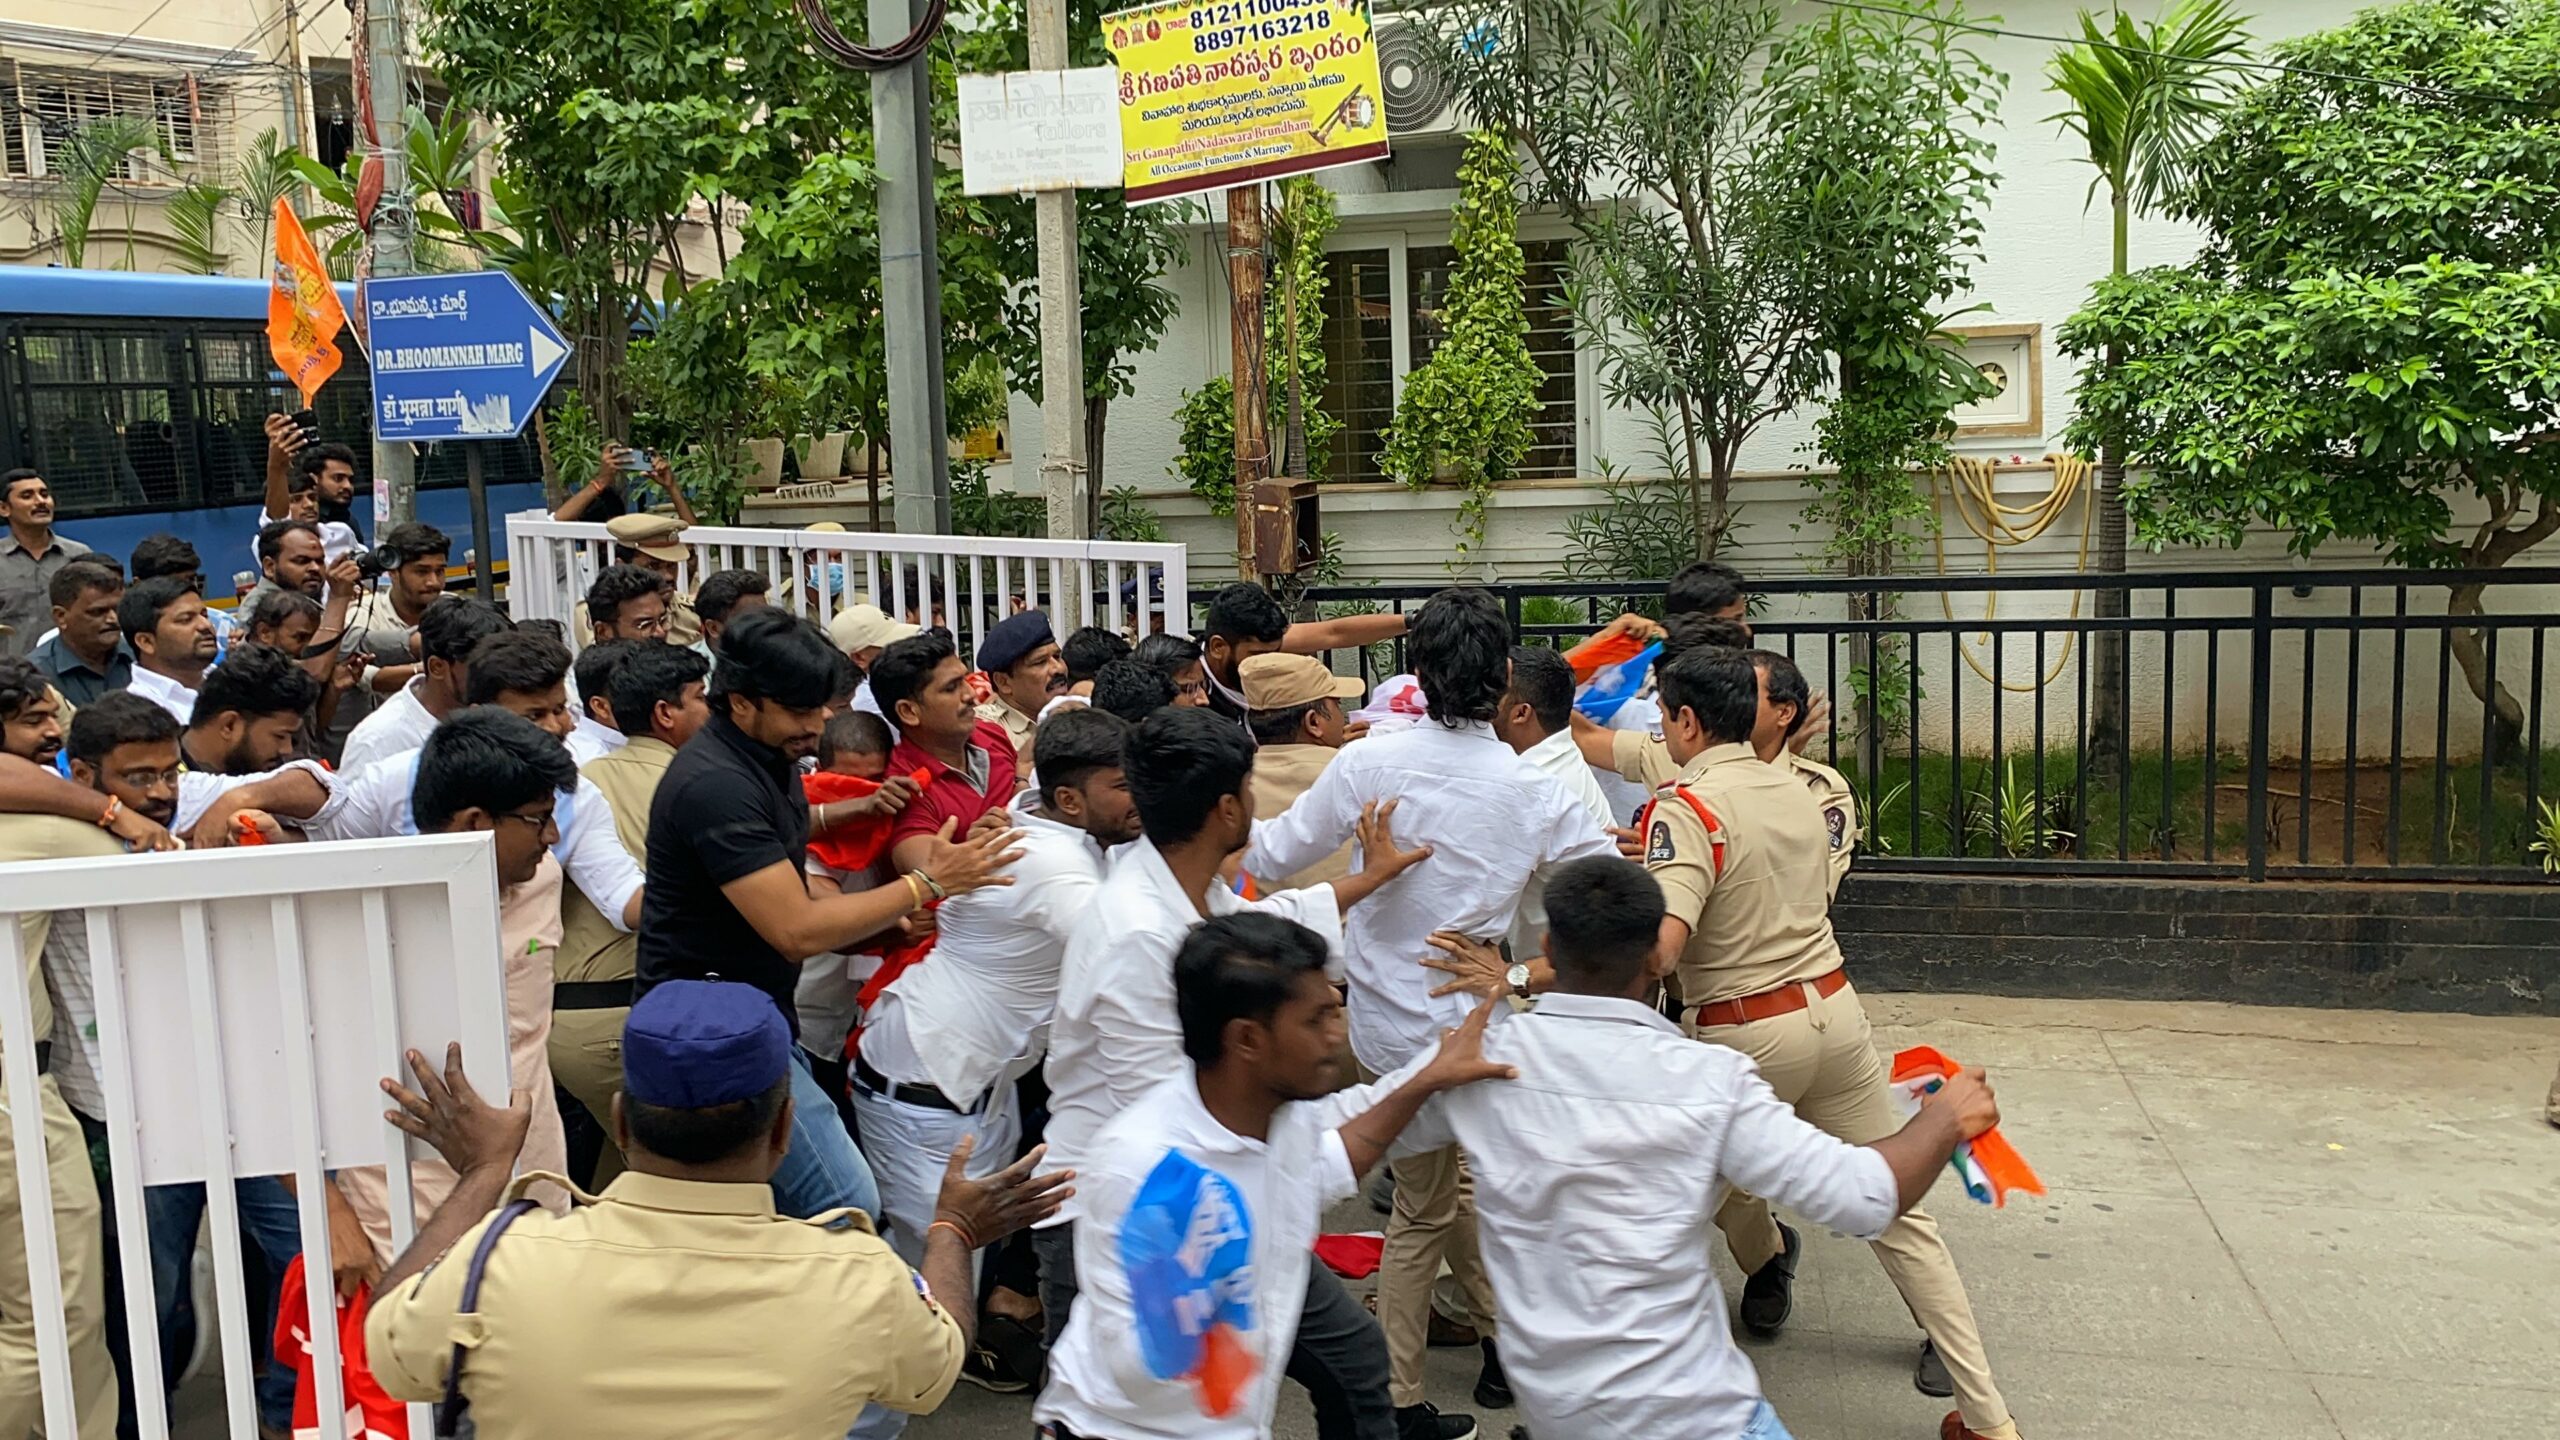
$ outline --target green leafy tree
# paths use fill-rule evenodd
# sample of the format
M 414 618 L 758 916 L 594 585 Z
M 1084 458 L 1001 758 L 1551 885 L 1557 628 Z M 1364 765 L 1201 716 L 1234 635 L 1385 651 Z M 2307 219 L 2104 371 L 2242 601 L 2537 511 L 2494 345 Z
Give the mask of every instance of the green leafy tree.
M 1157 349 L 1179 311 L 1179 297 L 1158 279 L 1184 256 L 1183 224 L 1197 209 L 1178 201 L 1130 207 L 1118 190 L 1083 190 L 1077 194 L 1077 237 L 1084 381 L 1084 434 L 1089 528 L 1098 534 L 1108 500 L 1108 419 L 1113 401 L 1134 394 L 1136 358 Z M 1027 20 L 1020 0 L 984 0 L 970 11 L 970 25 L 953 33 L 959 66 L 972 74 L 1028 69 Z M 1011 290 L 1002 327 L 1007 369 L 1015 385 L 1036 400 L 1042 395 L 1037 285 L 1022 283 Z M 1020 197 L 988 203 L 1003 272 L 1024 282 L 1037 276 L 1037 251 L 1033 201 Z M 1068 20 L 1071 65 L 1110 64 L 1100 17 L 1113 6 L 1098 0 L 1070 0 Z
M 2085 10 L 2079 17 L 2084 42 L 2055 54 L 2049 66 L 2050 84 L 2069 104 L 2055 119 L 2083 141 L 2096 174 L 2089 191 L 2092 202 L 2103 185 L 2111 210 L 2113 276 L 2127 273 L 2131 216 L 2156 212 L 2176 196 L 2192 169 L 2195 155 L 2228 102 L 2228 72 L 2218 63 L 2241 55 L 2248 44 L 2244 18 L 2225 0 L 2181 0 L 2148 26 L 2117 9 L 2107 25 Z M 2112 630 L 2090 636 L 2092 742 L 2103 761 L 2119 757 L 2125 743 L 2125 638 Z M 2125 445 L 2123 436 L 2105 428 L 2087 436 L 2098 454 L 2096 561 L 2100 573 L 2122 573 L 2126 565 Z M 2099 617 L 2123 617 L 2128 599 L 2123 589 L 2105 589 L 2096 596 Z M 2127 358 L 2120 348 L 2104 353 L 2103 368 L 2113 373 Z
M 1814 393 L 1824 377 L 1816 282 L 1803 249 L 1799 208 L 1775 164 L 1784 143 L 1767 122 L 1771 99 L 1753 76 L 1757 59 L 1776 27 L 1776 7 L 1760 0 L 1466 0 L 1452 14 L 1439 58 L 1478 124 L 1512 138 L 1527 153 L 1526 197 L 1558 210 L 1578 237 L 1570 292 L 1582 331 L 1595 343 L 1607 398 L 1624 409 L 1661 409 L 1676 421 L 1681 480 L 1695 492 L 1693 550 L 1710 557 L 1732 523 L 1730 488 L 1744 444 L 1759 426 Z
M 2129 357 L 2083 378 L 2071 443 L 2116 437 L 2143 472 L 2125 491 L 2139 536 L 2150 544 L 2238 544 L 2255 523 L 2282 528 L 2302 554 L 2331 539 L 2367 541 L 2409 566 L 2499 567 L 2560 531 L 2560 329 L 2560 6 L 2549 0 L 2416 0 L 2274 48 L 2273 58 L 2293 68 L 2244 90 L 2169 211 L 2207 231 L 2198 260 L 2106 281 L 2061 331 L 2066 355 Z M 2474 693 L 2492 704 L 2507 740 L 2521 730 L 2523 707 L 2494 680 L 2477 632 L 2453 631 L 2452 648 Z M 2453 614 L 2480 613 L 2481 586 L 2459 584 L 2448 597 Z M 2457 505 L 2482 507 L 2478 521 L 2456 521 Z
M 201 275 L 223 274 L 225 259 L 220 237 L 220 219 L 233 194 L 226 186 L 198 177 L 189 180 L 170 196 L 164 209 L 176 254 L 174 267 L 182 273 Z
M 243 219 L 255 238 L 250 251 L 251 273 L 263 273 L 270 244 L 275 202 L 295 193 L 301 184 L 296 148 L 284 141 L 278 130 L 271 126 L 255 136 L 234 165 L 229 186 L 241 205 Z
M 55 183 L 49 199 L 63 265 L 74 268 L 83 267 L 97 209 L 109 187 L 121 178 L 132 156 L 139 151 L 159 153 L 160 139 L 156 126 L 145 117 L 113 116 L 88 122 L 74 130 L 50 162 Z M 127 226 L 127 262 L 131 261 L 131 225 Z
M 1419 488 L 1445 478 L 1467 488 L 1457 520 L 1460 536 L 1451 568 L 1462 566 L 1483 543 L 1491 486 L 1511 475 L 1534 441 L 1532 425 L 1544 376 L 1526 344 L 1527 321 L 1521 306 L 1526 266 L 1517 238 L 1516 166 L 1508 139 L 1481 130 L 1470 137 L 1459 168 L 1459 200 L 1452 219 L 1452 245 L 1456 254 L 1440 315 L 1443 337 L 1426 361 L 1408 376 L 1380 454 L 1381 469 L 1409 487 Z

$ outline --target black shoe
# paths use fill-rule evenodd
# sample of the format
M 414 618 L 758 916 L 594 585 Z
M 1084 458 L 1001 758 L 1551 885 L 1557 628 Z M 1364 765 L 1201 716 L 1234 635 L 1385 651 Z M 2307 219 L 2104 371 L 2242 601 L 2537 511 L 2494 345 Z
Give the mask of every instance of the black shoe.
M 1512 1408 L 1515 1400 L 1493 1340 L 1488 1338 L 1482 1341 L 1483 1364 L 1473 1392 L 1474 1403 L 1482 1407 L 1496 1409 Z
M 1801 1251 L 1800 1236 L 1793 1228 L 1778 1222 L 1785 1249 L 1746 1279 L 1739 1309 L 1743 1328 L 1758 1339 L 1774 1339 L 1783 1329 L 1792 1311 L 1792 1285 Z
M 1925 1340 L 1913 1375 L 1914 1387 L 1922 1394 L 1936 1398 L 1949 1398 L 1954 1392 L 1951 1377 L 1932 1340 Z
M 1045 1353 L 1036 1330 L 1007 1316 L 982 1316 L 975 1345 L 964 1363 L 961 1377 L 992 1392 L 1002 1394 L 1022 1393 L 1040 1387 L 1045 1381 Z
M 1477 1423 L 1472 1416 L 1442 1414 L 1428 1402 L 1412 1406 L 1397 1407 L 1395 1415 L 1399 1440 L 1474 1440 L 1478 1433 Z

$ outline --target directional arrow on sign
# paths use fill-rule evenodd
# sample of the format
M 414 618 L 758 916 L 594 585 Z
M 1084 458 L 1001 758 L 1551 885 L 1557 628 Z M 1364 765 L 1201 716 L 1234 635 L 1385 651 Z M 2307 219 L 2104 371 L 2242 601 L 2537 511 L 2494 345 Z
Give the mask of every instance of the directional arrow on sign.
M 374 278 L 364 293 L 377 437 L 394 441 L 509 438 L 521 433 L 572 351 L 548 314 L 504 272 L 485 271 L 443 275 Z

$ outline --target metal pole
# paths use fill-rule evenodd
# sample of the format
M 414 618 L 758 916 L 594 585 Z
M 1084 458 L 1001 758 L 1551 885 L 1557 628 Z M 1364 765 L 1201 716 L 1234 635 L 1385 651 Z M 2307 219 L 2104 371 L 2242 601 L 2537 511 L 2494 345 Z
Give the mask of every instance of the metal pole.
M 2272 587 L 2263 583 L 2252 586 L 2249 712 L 2246 874 L 2250 881 L 2264 881 L 2268 865 L 2268 843 L 2272 661 Z
M 407 166 L 405 30 L 400 0 L 365 0 L 365 41 L 368 79 L 367 96 L 377 138 L 382 187 L 369 230 L 373 276 L 403 276 L 415 273 L 412 240 L 413 215 Z M 407 444 L 376 439 L 372 445 L 376 536 L 384 526 L 414 519 L 414 455 Z
M 475 596 L 484 601 L 494 601 L 493 567 L 495 559 L 492 541 L 481 444 L 477 442 L 463 441 L 473 540 L 472 568 Z
M 932 156 L 929 66 L 923 58 L 872 76 L 885 339 L 895 529 L 902 534 L 948 534 L 950 527 L 946 416 Z M 868 0 L 869 33 L 882 44 L 910 32 L 922 15 L 922 0 Z
M 1089 539 L 1082 484 L 1102 485 L 1102 476 L 1085 477 L 1081 309 L 1076 194 L 1071 188 L 1041 192 L 1034 201 L 1042 323 L 1042 487 L 1051 539 Z M 1033 72 L 1064 71 L 1070 64 L 1066 0 L 1028 0 L 1028 64 Z
M 1264 208 L 1261 184 L 1257 182 L 1226 191 L 1227 256 L 1231 302 L 1231 339 L 1234 403 L 1234 514 L 1237 528 L 1236 563 L 1239 579 L 1256 579 L 1254 516 L 1255 492 L 1269 465 L 1268 414 L 1264 360 Z

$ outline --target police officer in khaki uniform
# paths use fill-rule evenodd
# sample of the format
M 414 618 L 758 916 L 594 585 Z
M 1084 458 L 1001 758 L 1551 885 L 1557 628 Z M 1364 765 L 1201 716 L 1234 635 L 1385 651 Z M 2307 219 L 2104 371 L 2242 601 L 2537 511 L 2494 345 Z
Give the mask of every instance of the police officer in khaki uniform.
M 1245 660 L 1235 668 L 1246 706 L 1246 723 L 1256 742 L 1252 773 L 1256 821 L 1276 820 L 1309 789 L 1341 751 L 1349 733 L 1345 705 L 1359 698 L 1365 688 L 1357 677 L 1336 677 L 1319 658 L 1268 652 Z M 1293 876 L 1255 879 L 1257 894 L 1308 888 L 1347 876 L 1351 872 L 1352 843 L 1347 843 L 1332 855 Z
M 1039 716 L 1050 701 L 1067 692 L 1066 668 L 1061 648 L 1044 613 L 1030 609 L 1006 618 L 990 629 L 975 658 L 977 668 L 984 673 L 995 698 L 975 708 L 978 720 L 1000 723 L 1015 751 L 1015 772 L 1026 786 L 1035 772 L 1034 738 Z
M 634 564 L 660 575 L 670 588 L 680 585 L 682 566 L 690 559 L 690 547 L 680 539 L 687 526 L 678 517 L 651 513 L 621 514 L 606 522 L 606 528 L 615 545 L 615 562 Z M 701 621 L 690 595 L 677 588 L 670 593 L 668 643 L 693 649 L 702 639 Z M 583 600 L 573 610 L 572 630 L 579 649 L 594 641 L 593 630 Z
M 676 980 L 657 985 L 632 1008 L 622 1046 L 626 1088 L 611 1114 L 630 1167 L 599 1195 L 578 1194 L 567 1216 L 508 1205 L 536 1177 L 508 1178 L 530 1115 L 524 1095 L 502 1112 L 478 1100 L 451 1049 L 441 1076 L 413 1051 L 416 1091 L 386 1080 L 394 1123 L 437 1148 L 464 1179 L 385 1276 L 366 1322 L 368 1360 L 387 1392 L 404 1400 L 439 1398 L 459 1353 L 459 1389 L 484 1440 L 557 1440 L 568 1435 L 841 1437 L 867 1404 L 915 1414 L 935 1409 L 958 1376 L 973 1322 L 970 1251 L 1056 1210 L 1065 1176 L 1030 1177 L 1040 1151 L 983 1182 L 968 1181 L 955 1154 L 927 1237 L 921 1278 L 875 1235 L 868 1217 L 847 1209 L 801 1221 L 776 1215 L 769 1182 L 791 1138 L 789 1030 L 773 1001 L 745 984 Z
M 85 1139 L 49 1070 L 51 1043 L 37 1042 L 40 1109 L 80 1440 L 108 1440 L 116 1434 L 119 1400 L 116 1375 L 106 1343 L 102 1206 Z M 6 1112 L 5 1083 L 0 1083 L 0 1436 L 23 1437 L 42 1428 L 43 1408 L 30 1298 L 31 1286 L 12 1125 Z M 121 855 L 126 847 L 102 827 L 47 815 L 0 815 L 0 862 Z M 35 1035 L 52 1031 L 52 1004 L 41 970 L 41 957 L 55 917 L 41 910 L 19 913 L 20 943 Z
M 563 893 L 563 941 L 556 955 L 552 1029 L 547 1046 L 554 1079 L 603 1124 L 622 1085 L 621 1040 L 634 989 L 636 936 L 611 924 L 572 881 Z M 618 839 L 638 862 L 645 864 L 651 802 L 675 754 L 710 717 L 703 686 L 710 666 L 697 652 L 673 645 L 636 647 L 612 673 L 607 698 L 626 743 L 588 763 L 580 772 L 603 795 L 613 815 Z M 598 1158 L 594 1182 L 605 1184 L 622 1171 L 621 1155 L 609 1139 Z
M 1751 744 L 1764 701 L 1761 671 L 1747 653 L 1712 646 L 1685 652 L 1662 671 L 1665 743 L 1681 774 L 1659 793 L 1642 820 L 1646 864 L 1666 893 L 1665 939 L 1680 944 L 1678 973 L 1687 1029 L 1697 1038 L 1752 1055 L 1765 1079 L 1803 1118 L 1853 1144 L 1873 1143 L 1902 1125 L 1858 995 L 1847 981 L 1828 913 L 1836 878 L 1832 829 L 1797 768 L 1764 763 Z M 1943 1423 L 1942 1440 L 2011 1440 L 2018 1432 L 1994 1383 L 1962 1283 L 1933 1221 L 1915 1207 L 1894 1223 L 1873 1247 L 1951 1377 L 1960 1409 Z M 1726 1229 L 1737 1264 L 1749 1275 L 1777 1263 L 1790 1269 L 1799 1245 L 1757 1200 L 1745 1200 L 1720 1225 L 1758 1215 L 1755 1229 Z

